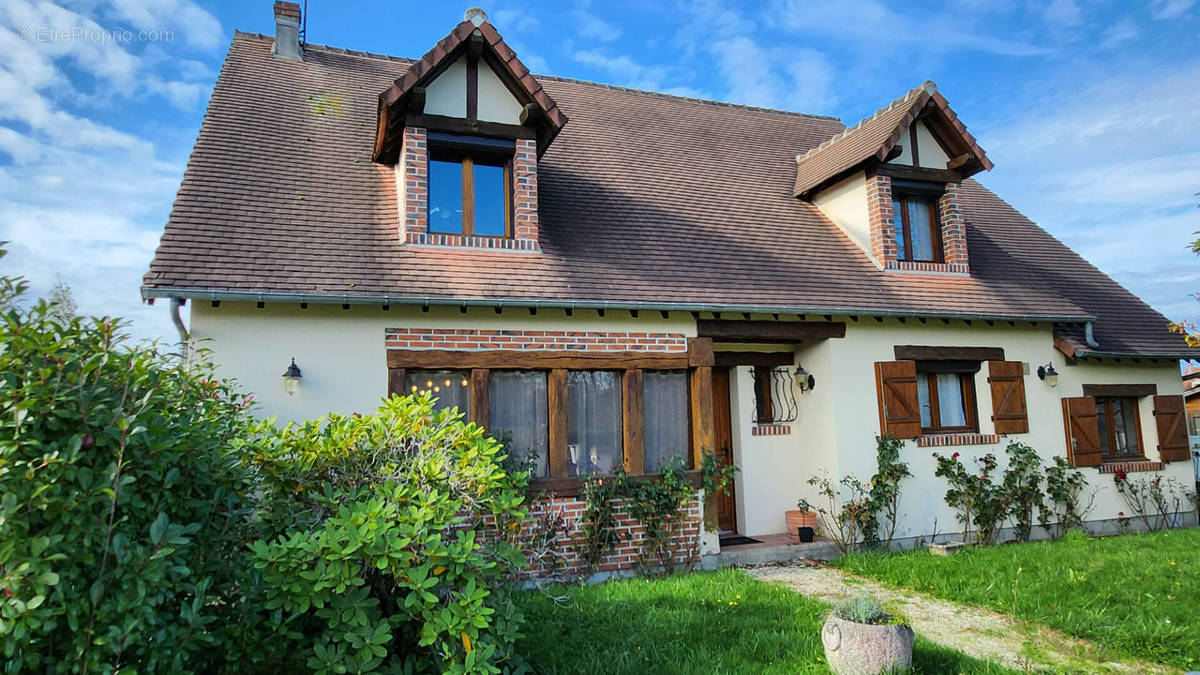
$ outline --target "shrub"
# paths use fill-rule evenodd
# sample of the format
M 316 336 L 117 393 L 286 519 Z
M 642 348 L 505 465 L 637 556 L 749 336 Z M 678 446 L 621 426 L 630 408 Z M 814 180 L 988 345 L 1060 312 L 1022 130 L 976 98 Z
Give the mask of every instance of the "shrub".
M 849 473 L 836 484 L 825 474 L 810 477 L 808 484 L 817 488 L 819 494 L 826 499 L 826 505 L 817 509 L 824 530 L 843 554 L 855 549 L 862 539 L 864 526 L 874 519 L 867 488 L 861 481 Z M 844 500 L 841 494 L 844 490 L 847 496 Z
M 900 483 L 905 478 L 911 476 L 908 464 L 900 460 L 900 451 L 903 445 L 903 441 L 885 435 L 877 437 L 877 470 L 870 481 L 868 506 L 870 513 L 865 520 L 863 528 L 864 540 L 867 544 L 881 544 L 886 547 L 890 546 L 898 523 L 899 509 Z
M 1170 476 L 1155 476 L 1151 478 L 1130 479 L 1124 470 L 1118 469 L 1114 475 L 1114 484 L 1135 517 L 1141 520 L 1149 531 L 1155 531 L 1172 526 L 1183 520 L 1176 515 L 1184 510 L 1184 504 L 1193 500 L 1182 483 Z
M 1087 515 L 1094 509 L 1094 494 L 1090 495 L 1087 502 L 1083 502 L 1083 490 L 1088 485 L 1082 471 L 1071 466 L 1063 456 L 1055 456 L 1053 465 L 1046 467 L 1046 495 L 1049 501 L 1049 505 L 1044 504 L 1039 517 L 1040 523 L 1056 538 L 1073 529 L 1082 528 Z M 1052 527 L 1052 523 L 1058 524 Z
M 868 594 L 862 594 L 841 600 L 832 610 L 833 615 L 846 620 L 864 624 L 877 625 L 885 625 L 893 622 L 893 618 L 880 604 L 874 597 Z
M 969 472 L 959 460 L 959 452 L 947 457 L 934 453 L 937 466 L 934 475 L 946 478 L 949 485 L 945 498 L 947 505 L 958 510 L 957 518 L 964 526 L 963 535 L 964 541 L 974 524 L 977 543 L 991 544 L 995 542 L 999 527 L 1008 514 L 1008 503 L 1003 486 L 992 480 L 992 474 L 998 463 L 995 456 L 989 453 L 975 460 L 979 465 L 979 475 Z
M 1030 541 L 1035 516 L 1045 511 L 1043 493 L 1041 488 L 1042 476 L 1041 471 L 1042 461 L 1034 449 L 1024 444 L 1013 442 L 1006 447 L 1008 458 L 1008 467 L 1004 473 L 1003 488 L 1017 539 L 1024 541 Z
M 631 516 L 642 523 L 645 541 L 639 554 L 639 565 L 645 573 L 656 564 L 668 573 L 674 571 L 677 553 L 674 536 L 681 529 L 687 514 L 687 506 L 696 496 L 696 489 L 686 475 L 686 468 L 681 457 L 675 454 L 661 470 L 657 478 L 629 478 L 626 488 L 627 497 L 626 503 Z
M 434 411 L 431 397 L 390 397 L 374 416 L 334 416 L 280 430 L 265 424 L 252 452 L 263 477 L 263 524 L 269 534 L 253 543 L 254 567 L 259 571 L 265 608 L 256 614 L 262 642 L 272 644 L 260 657 L 260 667 L 280 670 L 304 666 L 318 672 L 368 671 L 380 668 L 445 672 L 495 672 L 515 660 L 511 648 L 522 620 L 505 595 L 501 580 L 524 563 L 516 542 L 523 519 L 527 473 L 506 473 L 501 446 L 474 424 L 464 424 L 458 411 Z
M 187 368 L 180 355 L 160 353 L 155 345 L 131 346 L 118 319 L 56 316 L 44 300 L 25 309 L 17 302 L 25 287 L 19 279 L 0 279 L 0 531 L 0 651 L 9 671 L 201 671 L 221 668 L 230 634 L 237 630 L 251 477 L 232 448 L 232 441 L 247 431 L 246 401 L 227 384 L 213 379 L 208 364 Z

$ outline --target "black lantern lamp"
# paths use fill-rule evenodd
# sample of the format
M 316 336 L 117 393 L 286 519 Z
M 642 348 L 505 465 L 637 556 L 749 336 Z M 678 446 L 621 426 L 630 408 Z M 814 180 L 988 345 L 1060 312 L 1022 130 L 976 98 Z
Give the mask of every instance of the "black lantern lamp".
M 1051 363 L 1043 366 L 1039 366 L 1037 372 L 1038 377 L 1052 387 L 1057 387 L 1059 375 Z
M 291 363 L 283 375 L 284 392 L 290 395 L 294 395 L 299 391 L 302 376 L 301 371 L 296 364 L 295 359 L 292 358 Z
M 814 376 L 807 372 L 802 365 L 798 364 L 793 376 L 794 381 L 801 393 L 813 390 L 815 386 L 815 380 Z

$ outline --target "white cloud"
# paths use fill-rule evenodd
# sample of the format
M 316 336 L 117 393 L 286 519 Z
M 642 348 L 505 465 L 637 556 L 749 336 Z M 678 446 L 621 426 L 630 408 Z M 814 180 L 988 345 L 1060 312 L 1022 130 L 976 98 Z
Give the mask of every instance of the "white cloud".
M 781 108 L 805 112 L 828 110 L 833 106 L 835 99 L 832 91 L 833 69 L 823 55 L 811 49 L 766 49 L 747 36 L 739 36 L 714 43 L 713 48 L 719 72 L 728 89 L 727 97 L 729 101 L 765 107 Z
M 1136 23 L 1132 19 L 1124 18 L 1111 25 L 1104 31 L 1101 42 L 1101 46 L 1105 48 L 1112 48 L 1128 42 L 1136 38 L 1140 35 L 1140 31 Z
M 587 40 L 592 40 L 604 42 L 610 42 L 620 38 L 621 30 L 615 25 L 584 9 L 576 9 L 573 14 L 576 30 L 581 37 Z
M 1152 15 L 1155 19 L 1162 20 L 1178 18 L 1188 11 L 1195 3 L 1196 0 L 1151 0 Z
M 112 12 L 118 17 L 132 23 L 133 28 L 149 31 L 160 31 L 166 29 L 180 32 L 189 45 L 204 49 L 219 47 L 226 37 L 218 20 L 209 12 L 190 0 L 112 0 Z
M 1047 21 L 1053 24 L 1066 27 L 1076 26 L 1080 21 L 1081 17 L 1081 11 L 1075 0 L 1053 0 L 1048 3 L 1043 11 L 1043 15 Z
M 626 55 L 611 56 L 597 50 L 579 50 L 574 53 L 573 57 L 578 62 L 598 68 L 607 72 L 613 79 L 615 84 L 637 89 L 658 90 L 666 78 L 667 70 L 664 66 L 648 66 L 637 63 Z

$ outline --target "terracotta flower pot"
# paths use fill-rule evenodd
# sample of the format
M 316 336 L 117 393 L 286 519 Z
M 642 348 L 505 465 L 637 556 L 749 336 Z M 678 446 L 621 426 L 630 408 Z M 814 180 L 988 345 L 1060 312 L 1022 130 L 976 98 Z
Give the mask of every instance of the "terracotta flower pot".
M 785 517 L 787 533 L 793 539 L 799 539 L 798 528 L 803 527 L 817 528 L 817 513 L 812 511 L 789 510 L 785 512 Z
M 822 639 L 827 663 L 836 675 L 874 675 L 881 673 L 901 671 L 911 667 L 914 631 L 908 625 L 873 625 L 854 622 L 831 615 L 822 629 Z

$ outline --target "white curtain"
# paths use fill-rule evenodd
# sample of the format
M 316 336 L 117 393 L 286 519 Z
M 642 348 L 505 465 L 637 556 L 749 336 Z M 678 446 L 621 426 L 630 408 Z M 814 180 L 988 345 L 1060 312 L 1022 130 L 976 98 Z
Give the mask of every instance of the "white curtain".
M 921 422 L 921 426 L 926 429 L 932 427 L 932 411 L 929 390 L 929 382 L 933 375 L 923 373 L 918 375 L 918 394 Z
M 547 381 L 545 372 L 515 371 L 493 371 L 489 375 L 489 434 L 507 443 L 507 450 L 518 457 L 525 457 L 532 453 L 537 463 L 535 476 L 543 477 L 548 476 L 548 440 Z
M 963 427 L 967 424 L 960 377 L 959 373 L 940 373 L 936 375 L 940 422 L 940 427 Z
M 683 457 L 686 462 L 688 447 L 688 421 L 687 379 L 685 371 L 646 371 L 643 376 L 644 390 L 644 452 L 645 472 L 656 473 L 674 454 Z
M 621 375 L 617 372 L 605 371 L 570 371 L 568 375 L 568 467 L 570 476 L 593 474 L 610 475 L 623 464 Z
M 911 256 L 913 260 L 934 260 L 934 251 L 930 204 L 927 199 L 909 196 L 908 201 L 908 220 L 913 251 Z
M 469 415 L 469 405 L 470 395 L 468 371 L 442 370 L 407 370 L 405 378 L 407 393 L 419 395 L 429 391 L 435 399 L 434 410 L 456 407 L 465 416 Z

